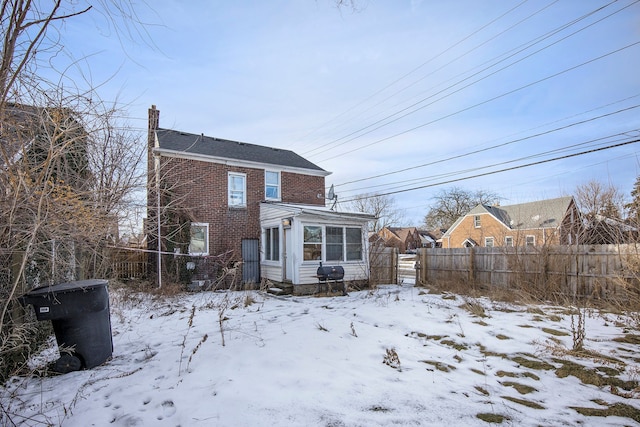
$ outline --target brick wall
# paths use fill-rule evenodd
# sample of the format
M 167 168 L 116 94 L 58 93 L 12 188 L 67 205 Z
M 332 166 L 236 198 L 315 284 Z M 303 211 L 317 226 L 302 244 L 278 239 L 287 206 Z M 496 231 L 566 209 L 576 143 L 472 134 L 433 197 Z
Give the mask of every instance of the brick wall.
M 489 214 L 480 214 L 481 223 L 480 227 L 475 227 L 473 215 L 466 216 L 452 233 L 450 239 L 443 238 L 443 248 L 458 248 L 463 247 L 463 243 L 467 238 L 471 238 L 480 246 L 485 247 L 485 237 L 494 237 L 494 246 L 505 246 L 505 237 L 510 236 L 513 238 L 514 246 L 525 246 L 526 236 L 530 235 L 535 236 L 535 246 L 540 246 L 560 243 L 557 229 L 553 228 L 546 229 L 518 230 L 509 230 L 502 224 L 496 220 Z
M 240 260 L 242 239 L 259 239 L 261 232 L 259 219 L 260 203 L 265 200 L 264 183 L 264 169 L 239 167 L 193 160 L 163 157 L 162 161 L 163 181 L 171 187 L 172 199 L 171 203 L 188 213 L 192 221 L 209 223 L 209 254 L 214 255 L 232 251 L 233 259 Z M 282 202 L 324 205 L 324 177 L 309 176 L 295 173 L 283 172 L 281 176 Z M 246 174 L 247 192 L 247 206 L 240 208 L 228 206 L 228 197 L 227 188 L 229 171 Z

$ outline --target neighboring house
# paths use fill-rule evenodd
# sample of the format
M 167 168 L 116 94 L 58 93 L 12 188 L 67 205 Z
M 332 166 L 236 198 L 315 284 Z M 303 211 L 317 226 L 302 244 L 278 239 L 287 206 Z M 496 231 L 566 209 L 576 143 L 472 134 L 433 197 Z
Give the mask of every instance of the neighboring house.
M 421 242 L 421 247 L 424 248 L 434 248 L 439 247 L 438 240 L 438 239 L 434 233 L 424 230 L 418 230 Z
M 507 206 L 500 206 L 478 205 L 467 214 L 456 221 L 445 233 L 442 238 L 442 248 L 456 248 L 474 246 L 481 246 L 485 247 L 496 246 L 510 247 L 517 246 L 540 246 L 562 244 L 576 244 L 580 232 L 581 218 L 573 197 L 557 198 Z
M 413 251 L 422 246 L 423 243 L 422 238 L 418 230 L 414 227 L 384 227 L 377 233 L 370 237 L 370 242 L 382 245 L 388 247 L 394 247 L 398 249 L 400 253 L 405 253 L 408 251 Z
M 189 218 L 190 225 L 189 242 L 184 242 L 195 268 L 194 279 L 215 279 L 214 272 L 206 260 L 225 255 L 226 260 L 241 261 L 243 283 L 259 283 L 264 279 L 293 285 L 294 294 L 313 293 L 318 282 L 316 275 L 319 264 L 344 266 L 345 280 L 368 281 L 368 246 L 366 237 L 367 223 L 375 218 L 371 215 L 334 212 L 325 207 L 325 179 L 330 173 L 291 151 L 159 128 L 159 111 L 153 105 L 149 112 L 149 151 L 148 231 L 152 237 L 156 226 L 158 199 L 162 200 L 163 209 L 173 206 L 176 212 Z M 160 230 L 163 251 L 171 250 L 171 238 L 168 230 Z M 150 236 L 147 248 L 157 252 L 158 241 Z M 157 186 L 162 190 L 160 199 L 155 190 Z M 154 264 L 154 256 L 150 255 L 150 263 Z

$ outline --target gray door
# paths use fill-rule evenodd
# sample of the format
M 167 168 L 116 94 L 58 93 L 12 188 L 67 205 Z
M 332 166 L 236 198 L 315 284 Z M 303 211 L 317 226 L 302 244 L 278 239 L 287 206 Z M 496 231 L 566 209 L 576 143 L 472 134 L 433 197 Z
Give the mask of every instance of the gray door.
M 251 283 L 260 284 L 260 262 L 259 239 L 242 239 L 242 258 L 243 262 L 242 273 L 242 278 L 243 284 Z

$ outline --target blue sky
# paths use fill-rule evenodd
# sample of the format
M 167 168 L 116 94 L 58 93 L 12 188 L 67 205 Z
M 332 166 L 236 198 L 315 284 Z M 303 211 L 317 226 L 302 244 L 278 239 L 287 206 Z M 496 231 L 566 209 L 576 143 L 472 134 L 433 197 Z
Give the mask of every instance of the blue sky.
M 640 3 L 633 0 L 445 1 L 358 0 L 359 10 L 337 9 L 333 0 L 203 1 L 158 0 L 136 9 L 148 32 L 142 36 L 118 37 L 97 10 L 67 22 L 61 33 L 63 44 L 91 70 L 91 78 L 104 99 L 117 98 L 126 105 L 134 125 L 145 130 L 147 110 L 153 103 L 161 110 L 160 127 L 293 150 L 334 174 L 327 177 L 327 185 L 334 184 L 340 200 L 348 200 L 361 193 L 391 193 L 398 208 L 405 211 L 406 225 L 420 225 L 436 193 L 454 185 L 469 190 L 489 190 L 501 196 L 504 205 L 572 194 L 576 186 L 593 179 L 617 186 L 627 197 L 640 170 L 639 143 L 456 182 L 449 181 L 632 141 L 640 137 Z

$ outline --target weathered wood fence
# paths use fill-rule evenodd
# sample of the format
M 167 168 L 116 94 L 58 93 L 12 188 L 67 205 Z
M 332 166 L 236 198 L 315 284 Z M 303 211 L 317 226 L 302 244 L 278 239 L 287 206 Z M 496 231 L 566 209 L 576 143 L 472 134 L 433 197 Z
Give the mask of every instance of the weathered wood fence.
M 141 279 L 147 276 L 147 254 L 143 251 L 113 248 L 109 253 L 111 273 L 111 277 L 122 279 Z
M 631 244 L 627 245 L 591 245 L 505 248 L 499 247 L 480 247 L 447 249 L 439 248 L 419 249 L 416 276 L 416 284 L 447 283 L 467 284 L 471 286 L 489 286 L 524 290 L 534 295 L 546 297 L 556 294 L 573 297 L 593 297 L 605 299 L 625 298 L 632 291 L 637 294 L 640 287 L 640 245 Z
M 369 284 L 372 286 L 383 284 L 394 284 L 398 283 L 398 252 L 397 248 L 387 247 L 383 247 L 376 245 L 372 245 L 369 252 L 370 266 Z

